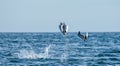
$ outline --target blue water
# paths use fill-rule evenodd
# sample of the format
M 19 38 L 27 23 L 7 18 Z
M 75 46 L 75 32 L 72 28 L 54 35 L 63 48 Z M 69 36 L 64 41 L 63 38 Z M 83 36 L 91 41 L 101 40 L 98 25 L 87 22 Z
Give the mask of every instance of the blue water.
M 65 36 L 58 32 L 59 33 L 0 33 L 0 66 L 39 66 L 79 66 L 103 66 L 112 65 L 116 65 L 120 66 L 120 32 L 91 32 L 90 31 L 88 40 L 84 42 L 77 36 L 77 33 L 69 33 Z

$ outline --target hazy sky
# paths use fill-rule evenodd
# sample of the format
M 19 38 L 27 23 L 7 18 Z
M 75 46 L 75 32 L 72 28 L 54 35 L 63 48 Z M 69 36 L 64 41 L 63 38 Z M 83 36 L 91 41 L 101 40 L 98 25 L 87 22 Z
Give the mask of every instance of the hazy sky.
M 94 31 L 98 32 L 98 31 L 102 32 L 107 31 L 119 31 L 120 33 L 120 0 L 0 0 L 0 32 L 59 32 L 58 26 L 61 21 L 63 21 L 67 24 L 69 25 L 69 31 L 72 32 L 76 32 L 80 30 L 82 32 L 90 32 Z

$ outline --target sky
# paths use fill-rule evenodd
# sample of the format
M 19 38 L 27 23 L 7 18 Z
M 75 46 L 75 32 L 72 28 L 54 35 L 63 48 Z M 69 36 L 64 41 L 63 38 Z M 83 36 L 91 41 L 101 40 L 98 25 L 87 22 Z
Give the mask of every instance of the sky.
M 0 0 L 0 32 L 59 32 L 59 30 L 58 26 L 60 23 L 61 22 L 65 22 L 69 27 L 69 32 L 79 32 L 77 31 L 86 32 L 120 32 L 120 0 Z

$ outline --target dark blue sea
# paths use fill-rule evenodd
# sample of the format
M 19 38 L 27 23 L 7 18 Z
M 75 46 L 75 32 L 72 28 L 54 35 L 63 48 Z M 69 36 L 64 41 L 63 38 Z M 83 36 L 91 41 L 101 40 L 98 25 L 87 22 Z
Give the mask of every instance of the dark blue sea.
M 30 32 L 23 33 L 15 32 L 17 33 L 11 32 L 1 32 L 0 35 L 0 66 L 120 66 L 120 32 L 89 32 L 89 35 L 87 41 L 83 41 L 82 39 L 77 36 L 77 32 L 71 32 L 69 33 L 65 36 L 58 32 L 47 32 L 43 33 L 39 32 L 34 33 Z M 85 32 L 81 33 L 84 34 L 84 33 Z

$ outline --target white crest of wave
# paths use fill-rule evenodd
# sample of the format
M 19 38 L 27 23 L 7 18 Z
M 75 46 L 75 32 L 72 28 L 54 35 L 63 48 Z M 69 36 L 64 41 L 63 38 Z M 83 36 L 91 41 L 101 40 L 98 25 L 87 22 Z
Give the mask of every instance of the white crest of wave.
M 24 59 L 22 58 L 31 59 L 44 58 L 48 58 L 49 56 L 49 50 L 51 46 L 50 44 L 49 46 L 45 48 L 44 53 L 36 53 L 32 50 L 26 50 L 24 49 L 19 51 L 21 52 L 17 53 L 18 58 Z

